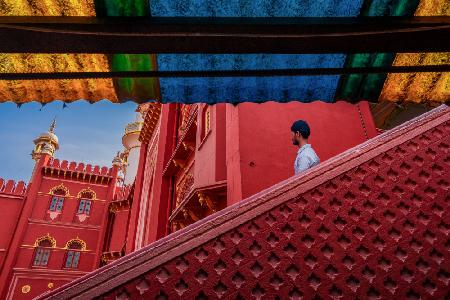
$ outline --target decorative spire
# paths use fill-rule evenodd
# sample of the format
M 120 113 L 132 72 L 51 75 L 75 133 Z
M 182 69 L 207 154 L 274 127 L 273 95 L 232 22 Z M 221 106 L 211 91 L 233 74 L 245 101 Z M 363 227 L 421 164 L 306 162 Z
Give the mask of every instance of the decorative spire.
M 123 163 L 123 162 L 120 151 L 118 151 L 116 156 L 113 159 L 112 164 L 117 166 L 122 167 Z
M 50 133 L 54 133 L 54 130 L 56 126 L 56 117 L 55 117 L 52 122 L 50 126 L 49 131 Z

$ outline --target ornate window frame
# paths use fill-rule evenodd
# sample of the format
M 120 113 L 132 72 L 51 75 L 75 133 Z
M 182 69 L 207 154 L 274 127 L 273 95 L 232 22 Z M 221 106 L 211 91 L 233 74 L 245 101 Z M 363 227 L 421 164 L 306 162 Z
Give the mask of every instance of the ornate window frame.
M 86 251 L 87 246 L 85 241 L 78 238 L 78 237 L 67 241 L 67 242 L 64 248 L 66 251 L 64 258 L 63 265 L 63 269 L 78 269 L 79 264 L 81 256 L 81 252 Z M 79 247 L 81 248 L 72 248 L 70 245 L 75 243 L 81 246 Z
M 77 238 L 72 239 L 66 242 L 64 249 L 71 249 L 70 246 L 73 243 L 77 243 L 81 245 L 81 251 L 86 251 L 87 249 L 87 245 L 85 241 L 77 237 Z
M 47 233 L 47 234 L 48 235 L 37 238 L 34 244 L 34 252 L 33 254 L 31 263 L 32 267 L 42 268 L 46 268 L 50 259 L 52 250 L 54 248 L 56 248 L 56 240 Z M 39 245 L 44 241 L 49 241 L 51 245 L 50 247 Z
M 48 213 L 51 220 L 54 220 L 59 217 L 62 213 L 65 199 L 70 196 L 70 193 L 68 188 L 62 183 L 58 185 L 51 188 L 49 192 L 50 198 L 49 200 L 47 213 Z M 55 198 L 56 197 L 57 197 L 57 199 L 55 203 L 53 203 Z M 57 192 L 62 191 L 61 195 Z
M 76 213 L 76 217 L 77 217 L 79 222 L 84 222 L 91 214 L 93 202 L 96 198 L 97 197 L 96 192 L 89 187 L 86 188 L 81 190 L 77 195 L 78 201 L 78 205 Z M 87 198 L 86 195 L 90 195 Z M 81 206 L 82 210 L 80 211 Z

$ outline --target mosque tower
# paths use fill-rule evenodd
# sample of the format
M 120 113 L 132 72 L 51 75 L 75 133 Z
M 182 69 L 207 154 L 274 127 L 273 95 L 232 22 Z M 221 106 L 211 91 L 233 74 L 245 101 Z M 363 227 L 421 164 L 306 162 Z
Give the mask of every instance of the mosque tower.
M 143 124 L 143 119 L 141 113 L 137 112 L 136 118 L 134 122 L 128 124 L 125 129 L 125 132 L 122 138 L 122 143 L 125 149 L 122 155 L 123 162 L 123 166 L 122 170 L 124 175 L 124 184 L 128 185 L 132 184 L 136 176 L 138 167 L 141 143 L 138 138 Z
M 32 157 L 37 163 L 43 154 L 47 154 L 52 157 L 53 157 L 55 151 L 59 149 L 59 145 L 58 138 L 54 132 L 56 125 L 56 119 L 54 119 L 50 126 L 49 130 L 47 132 L 43 133 L 37 138 L 33 141 L 35 145 L 35 147 L 31 154 Z

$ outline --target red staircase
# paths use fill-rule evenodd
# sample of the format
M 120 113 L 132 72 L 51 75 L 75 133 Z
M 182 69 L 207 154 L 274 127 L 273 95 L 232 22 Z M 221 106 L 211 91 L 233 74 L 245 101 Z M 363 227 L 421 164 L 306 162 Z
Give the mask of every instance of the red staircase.
M 450 297 L 450 197 L 449 193 L 450 139 L 450 109 L 444 105 L 327 161 L 299 176 L 291 178 L 112 263 L 40 298 L 57 299 L 178 299 L 393 299 L 442 299 Z

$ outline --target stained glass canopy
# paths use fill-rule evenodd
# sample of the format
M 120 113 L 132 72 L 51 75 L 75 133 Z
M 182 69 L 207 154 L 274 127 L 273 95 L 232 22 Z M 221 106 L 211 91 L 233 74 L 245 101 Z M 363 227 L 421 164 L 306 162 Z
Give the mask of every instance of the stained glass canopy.
M 93 102 L 105 99 L 115 102 L 134 101 L 140 103 L 151 101 L 193 103 L 289 101 L 308 102 L 318 100 L 329 102 L 344 100 L 353 102 L 358 100 L 427 103 L 438 104 L 450 101 L 450 50 L 444 37 L 438 50 L 425 43 L 422 52 L 394 51 L 358 53 L 358 49 L 372 49 L 391 50 L 396 38 L 422 31 L 431 36 L 437 30 L 448 30 L 450 26 L 450 0 L 322 0 L 306 1 L 284 0 L 230 0 L 226 1 L 200 0 L 0 0 L 0 37 L 4 45 L 0 45 L 0 87 L 0 102 L 12 101 L 19 104 L 34 101 L 45 103 L 57 100 L 68 102 L 84 99 Z M 158 36 L 160 42 L 149 46 L 147 40 L 149 33 L 140 29 L 147 24 L 159 28 L 160 32 L 152 32 L 152 37 Z M 202 28 L 204 35 L 198 44 L 198 51 L 190 49 L 188 43 L 194 39 L 197 28 Z M 438 21 L 407 23 L 414 17 L 440 17 Z M 356 31 L 353 23 L 364 17 L 381 17 L 365 23 Z M 239 37 L 231 45 L 216 32 L 225 33 Z M 312 44 L 288 44 L 291 37 L 308 39 Z M 139 54 L 139 46 L 156 49 L 155 54 Z M 120 22 L 124 19 L 115 17 L 128 17 L 124 22 L 129 25 L 129 32 Z M 287 40 L 276 43 L 280 31 Z M 356 18 L 347 23 L 334 17 Z M 52 38 L 63 47 L 53 49 Z M 113 49 L 130 49 L 130 55 Z M 187 18 L 200 17 L 208 19 L 195 19 L 183 24 Z M 177 37 L 166 42 L 165 38 L 176 33 Z M 383 34 L 385 40 L 393 43 L 383 43 L 378 34 Z M 367 43 L 334 42 L 359 40 Z M 263 51 L 253 52 L 251 47 L 258 47 Z M 223 24 L 224 31 L 213 31 Z M 332 53 L 332 49 L 350 50 Z M 58 21 L 67 20 L 65 24 L 58 26 Z M 333 23 L 340 27 L 333 31 Z M 138 42 L 129 43 L 129 37 Z M 83 53 L 77 48 L 90 50 Z M 428 46 L 432 51 L 425 52 Z

